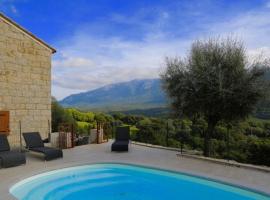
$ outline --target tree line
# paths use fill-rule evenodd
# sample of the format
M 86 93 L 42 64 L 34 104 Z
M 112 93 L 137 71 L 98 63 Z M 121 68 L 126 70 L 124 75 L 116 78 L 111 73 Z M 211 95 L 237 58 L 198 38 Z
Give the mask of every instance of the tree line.
M 87 112 L 80 111 L 73 108 L 64 108 L 55 101 L 52 102 L 52 123 L 53 131 L 58 131 L 57 126 L 61 123 L 73 123 L 76 128 L 76 133 L 79 135 L 89 135 L 89 128 L 95 128 L 96 124 L 96 120 L 102 120 L 109 131 L 106 132 L 110 138 L 113 137 L 113 127 L 120 126 L 130 126 L 131 132 L 131 139 L 135 141 L 170 147 L 179 148 L 183 147 L 186 150 L 191 150 L 200 154 L 203 152 L 204 146 L 204 135 L 207 130 L 207 122 L 202 118 L 194 120 L 186 118 L 170 118 L 172 119 L 163 118 L 149 117 L 137 115 L 128 115 L 121 113 L 115 113 L 111 115 L 103 113 Z M 212 136 L 210 140 L 211 145 L 210 153 L 211 157 L 235 160 L 239 162 L 249 163 L 270 166 L 270 120 L 263 120 L 251 117 L 229 126 L 228 128 L 227 123 L 219 122 L 215 128 Z

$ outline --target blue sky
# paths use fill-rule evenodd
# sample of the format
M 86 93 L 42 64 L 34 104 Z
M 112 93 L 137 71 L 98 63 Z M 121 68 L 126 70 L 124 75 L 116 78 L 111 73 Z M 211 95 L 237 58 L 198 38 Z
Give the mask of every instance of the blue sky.
M 270 0 L 264 0 L 146 0 L 44 0 L 0 0 L 0 10 L 21 25 L 57 49 L 57 53 L 53 57 L 52 66 L 52 94 L 60 99 L 70 94 L 92 89 L 112 83 L 142 78 L 157 78 L 164 65 L 164 57 L 185 56 L 188 52 L 191 43 L 196 39 L 204 39 L 210 37 L 225 36 L 232 35 L 243 40 L 247 48 L 248 55 L 252 58 L 261 54 L 265 55 L 270 54 Z

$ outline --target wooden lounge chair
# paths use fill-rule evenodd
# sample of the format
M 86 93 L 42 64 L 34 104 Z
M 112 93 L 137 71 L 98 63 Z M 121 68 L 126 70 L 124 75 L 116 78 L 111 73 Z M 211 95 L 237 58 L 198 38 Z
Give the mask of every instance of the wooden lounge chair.
M 26 159 L 24 154 L 19 152 L 12 151 L 10 150 L 10 146 L 6 135 L 0 135 L 0 167 L 3 168 L 11 167 L 20 165 L 26 163 Z
M 26 144 L 26 148 L 30 150 L 31 151 L 43 154 L 46 161 L 58 158 L 62 158 L 63 157 L 63 153 L 61 149 L 53 148 L 49 147 L 45 147 L 39 132 L 31 132 L 27 133 L 23 133 L 23 136 Z
M 128 126 L 124 127 L 117 127 L 116 129 L 116 133 L 115 140 L 112 145 L 111 147 L 111 151 L 128 151 L 129 149 L 130 132 L 130 130 Z

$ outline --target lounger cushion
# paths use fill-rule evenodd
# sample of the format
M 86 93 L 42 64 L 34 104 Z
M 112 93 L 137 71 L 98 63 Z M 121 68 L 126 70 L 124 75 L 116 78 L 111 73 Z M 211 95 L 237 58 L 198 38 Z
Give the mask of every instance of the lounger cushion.
M 27 163 L 26 162 L 26 159 L 24 154 L 19 152 L 7 151 L 3 151 L 5 152 L 0 152 L 0 164 L 2 168 L 4 168 L 16 166 L 23 164 Z
M 128 141 L 116 141 L 112 144 L 111 149 L 111 151 L 128 151 L 128 147 L 129 143 Z
M 0 152 L 5 151 L 9 151 L 10 149 L 9 142 L 8 144 L 7 136 L 5 135 L 0 135 Z
M 62 158 L 63 157 L 63 153 L 61 149 L 59 149 L 48 147 L 37 147 L 35 148 L 30 148 L 29 150 L 36 152 L 43 153 L 45 157 L 45 160 L 50 160 L 58 158 Z
M 117 127 L 116 129 L 116 133 L 115 140 L 118 141 L 129 141 L 130 137 L 130 130 L 129 126 L 125 126 L 127 127 Z
M 23 133 L 23 136 L 25 140 L 27 148 L 33 148 L 40 147 L 44 147 L 44 144 L 40 135 L 39 132 L 30 132 L 28 133 Z

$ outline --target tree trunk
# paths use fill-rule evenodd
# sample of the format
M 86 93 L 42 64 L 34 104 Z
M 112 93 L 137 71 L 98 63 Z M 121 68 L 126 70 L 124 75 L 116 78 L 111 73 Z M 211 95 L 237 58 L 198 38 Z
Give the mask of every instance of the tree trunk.
M 204 156 L 208 157 L 210 156 L 211 144 L 211 137 L 212 137 L 215 126 L 215 123 L 214 123 L 210 121 L 209 120 L 207 129 L 206 131 L 204 135 L 205 135 L 204 140 Z

